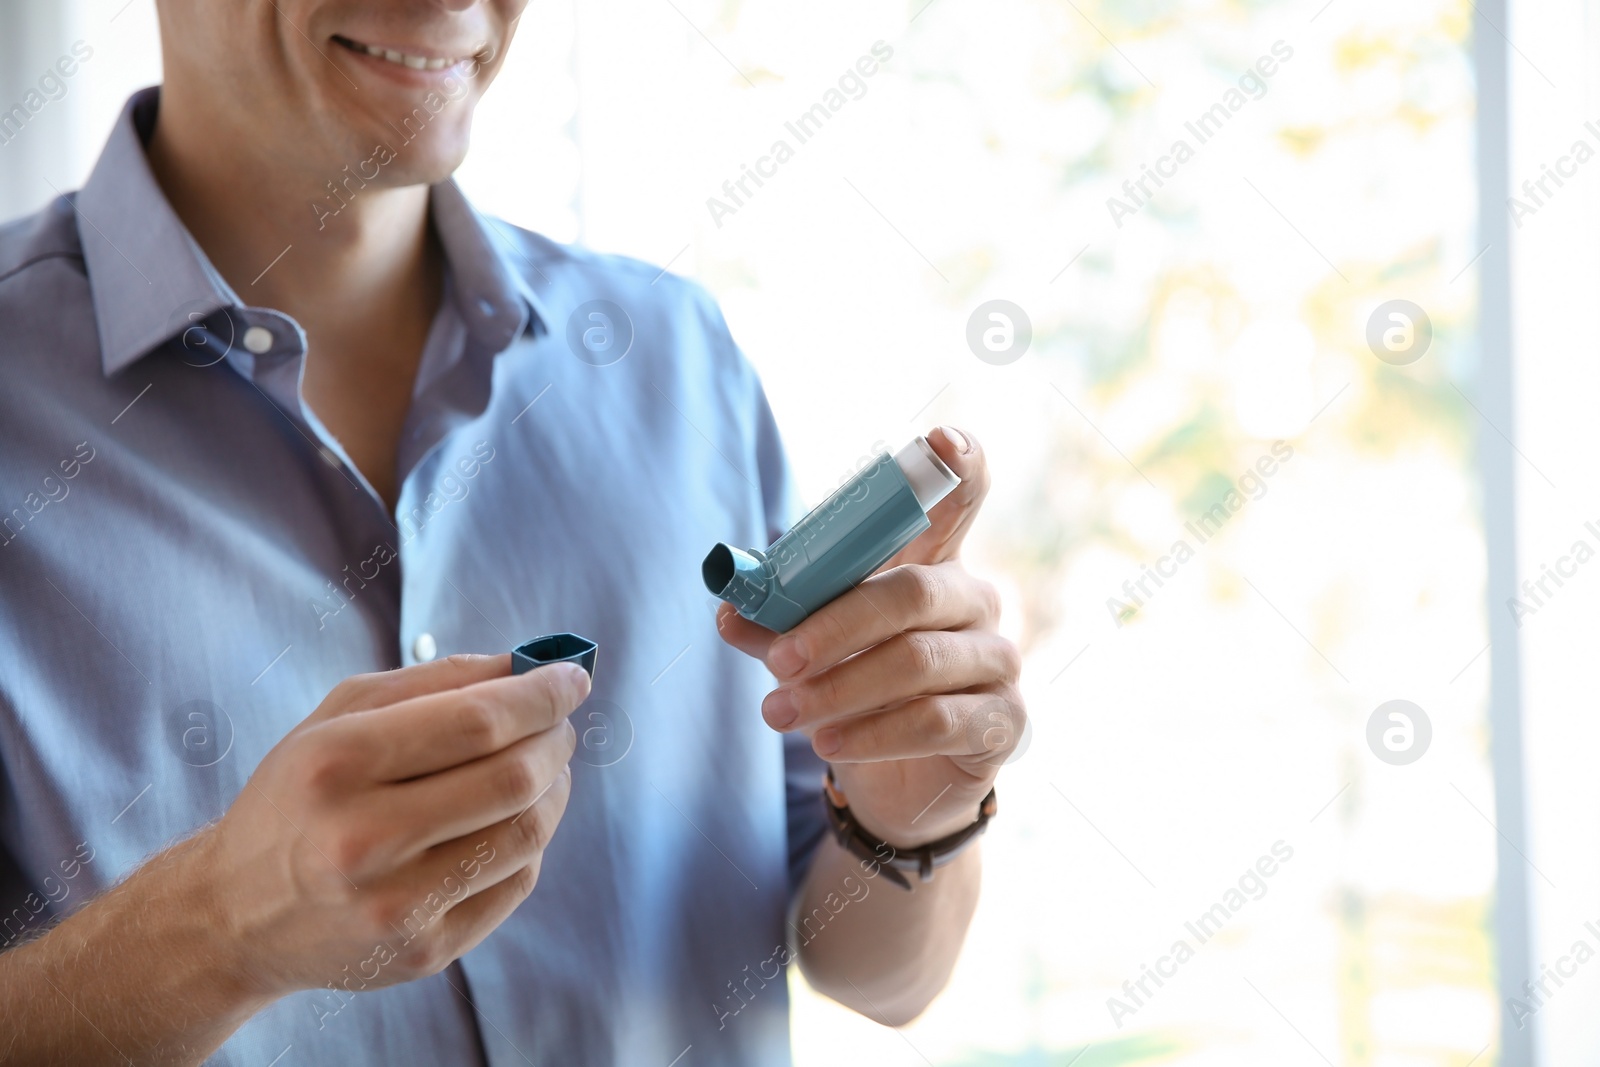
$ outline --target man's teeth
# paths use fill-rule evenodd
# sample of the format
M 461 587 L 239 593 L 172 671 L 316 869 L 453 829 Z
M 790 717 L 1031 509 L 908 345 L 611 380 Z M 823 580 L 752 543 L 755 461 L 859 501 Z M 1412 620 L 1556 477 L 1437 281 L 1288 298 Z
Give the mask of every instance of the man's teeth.
M 357 45 L 368 54 L 416 70 L 439 70 L 463 61 L 460 59 L 431 58 L 404 54 L 400 52 L 367 45 Z

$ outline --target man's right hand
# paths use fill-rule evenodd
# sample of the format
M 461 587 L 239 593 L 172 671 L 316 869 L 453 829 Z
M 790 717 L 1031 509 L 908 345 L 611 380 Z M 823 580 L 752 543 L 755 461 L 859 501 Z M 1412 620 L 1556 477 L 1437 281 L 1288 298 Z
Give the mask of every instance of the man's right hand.
M 589 676 L 574 664 L 556 664 L 513 677 L 508 656 L 459 656 L 383 673 L 355 676 L 338 684 L 318 708 L 268 753 L 226 815 L 204 834 L 203 863 L 230 888 L 222 915 L 232 952 L 247 970 L 245 979 L 266 998 L 332 983 L 350 989 L 382 987 L 436 973 L 480 942 L 529 895 L 570 793 L 570 763 L 577 737 L 567 717 L 589 695 Z
M 590 682 L 582 668 L 560 663 L 512 677 L 509 656 L 455 656 L 428 664 L 347 679 L 268 753 L 222 819 L 162 852 L 45 934 L 0 956 L 0 1062 L 77 1064 L 139 1062 L 197 1065 L 253 1014 L 285 994 L 309 988 L 371 989 L 437 973 L 480 941 L 532 892 L 545 850 L 566 807 L 576 734 L 566 718 L 588 695 Z

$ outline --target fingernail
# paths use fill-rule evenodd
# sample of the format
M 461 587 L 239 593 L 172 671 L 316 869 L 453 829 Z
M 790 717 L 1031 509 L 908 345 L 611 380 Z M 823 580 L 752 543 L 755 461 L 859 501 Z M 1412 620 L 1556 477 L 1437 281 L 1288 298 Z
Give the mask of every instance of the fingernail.
M 968 454 L 971 450 L 971 445 L 968 439 L 961 431 L 947 425 L 940 427 L 945 436 L 955 445 L 959 454 Z
M 775 641 L 769 650 L 767 661 L 770 670 L 779 678 L 786 678 L 801 672 L 807 665 L 808 657 L 801 638 L 796 636 L 786 636 Z
M 817 732 L 813 740 L 814 749 L 819 756 L 828 757 L 838 752 L 842 746 L 840 731 L 832 727 L 827 727 Z
M 791 691 L 780 689 L 768 695 L 763 704 L 763 716 L 772 728 L 780 730 L 787 728 L 795 722 L 799 713 Z

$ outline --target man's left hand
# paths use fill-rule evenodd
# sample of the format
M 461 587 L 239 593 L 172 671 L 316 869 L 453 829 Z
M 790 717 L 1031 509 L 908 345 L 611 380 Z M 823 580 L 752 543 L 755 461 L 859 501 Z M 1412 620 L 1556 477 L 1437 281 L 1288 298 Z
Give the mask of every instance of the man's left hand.
M 870 577 L 808 617 L 786 634 L 778 635 L 743 618 L 728 604 L 720 605 L 716 622 L 724 641 L 764 661 L 781 685 L 763 701 L 763 717 L 776 730 L 805 732 L 819 755 L 828 760 L 857 820 L 873 835 L 907 850 L 957 831 L 977 819 L 979 804 L 1022 735 L 1026 714 L 1019 690 L 1020 652 L 997 632 L 999 597 L 993 586 L 970 575 L 959 561 L 959 547 L 987 492 L 990 478 L 980 445 L 970 436 L 942 427 L 927 436 L 929 442 L 962 483 L 930 512 L 931 527 Z

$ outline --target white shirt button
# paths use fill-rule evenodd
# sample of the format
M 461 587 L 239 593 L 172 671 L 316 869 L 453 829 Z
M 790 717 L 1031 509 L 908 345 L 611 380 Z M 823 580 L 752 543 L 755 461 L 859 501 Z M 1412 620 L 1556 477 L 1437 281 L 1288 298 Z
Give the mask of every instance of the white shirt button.
M 423 632 L 414 639 L 412 650 L 413 658 L 419 663 L 432 661 L 437 654 L 437 646 L 435 638 L 429 633 Z
M 258 355 L 268 352 L 274 344 L 274 338 L 271 332 L 264 327 L 258 325 L 249 327 L 243 335 L 243 345 L 249 352 Z

